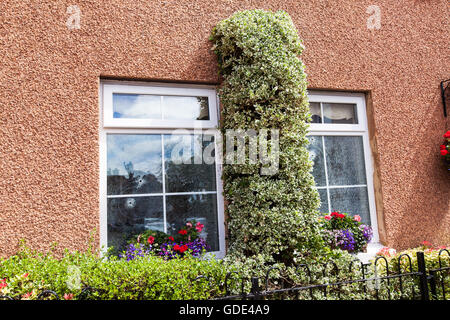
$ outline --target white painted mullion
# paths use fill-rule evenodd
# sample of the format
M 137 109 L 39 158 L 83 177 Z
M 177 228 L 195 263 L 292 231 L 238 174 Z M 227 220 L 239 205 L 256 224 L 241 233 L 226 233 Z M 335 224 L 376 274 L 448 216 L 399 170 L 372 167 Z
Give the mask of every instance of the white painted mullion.
M 163 220 L 164 232 L 167 233 L 167 228 L 166 209 L 166 200 L 165 177 L 165 160 L 164 141 L 164 134 L 161 134 L 161 139 L 162 159 L 162 182 L 163 194 L 162 192 L 163 200 Z
M 321 118 L 321 124 L 325 123 L 324 122 L 324 117 L 323 106 L 322 102 L 320 102 L 320 106 Z
M 159 193 L 153 193 L 133 194 L 112 195 L 108 195 L 107 198 L 117 198 L 136 197 L 147 197 L 162 196 L 166 195 L 170 196 L 175 195 L 175 196 L 180 195 L 194 195 L 211 194 L 215 194 L 218 192 L 216 191 L 196 191 L 192 192 L 177 192 L 169 193 L 171 192 Z
M 342 185 L 328 186 L 329 189 L 333 189 L 346 188 L 354 188 L 363 187 L 367 187 L 367 184 L 362 184 L 364 185 Z

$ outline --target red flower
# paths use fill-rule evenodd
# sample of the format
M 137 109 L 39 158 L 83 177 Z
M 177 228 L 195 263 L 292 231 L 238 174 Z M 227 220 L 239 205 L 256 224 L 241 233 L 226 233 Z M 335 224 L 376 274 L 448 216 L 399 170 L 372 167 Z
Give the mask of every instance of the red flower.
M 445 138 L 449 139 L 450 137 L 450 130 L 446 132 L 443 136 Z
M 179 248 L 180 253 L 184 253 L 187 249 L 188 251 L 188 246 L 186 245 L 184 245 Z
M 29 275 L 29 273 L 26 273 L 22 275 L 23 278 L 27 278 Z
M 154 243 L 155 238 L 153 236 L 149 236 L 148 240 L 147 241 L 150 245 Z
M 174 241 L 174 239 L 171 235 L 168 239 L 172 241 Z
M 446 149 L 442 149 L 440 152 L 441 155 L 444 156 L 448 154 L 449 153 Z
M 326 215 L 325 214 L 324 219 L 329 220 L 331 219 L 331 216 L 330 215 Z
M 431 247 L 433 245 L 428 241 L 423 241 L 422 244 L 423 245 L 427 247 Z
M 179 245 L 175 245 L 173 248 L 173 250 L 177 251 L 180 250 L 180 246 Z
M 182 235 L 186 235 L 187 233 L 187 231 L 183 229 L 184 230 L 180 230 L 178 233 Z
M 446 149 L 446 145 L 440 145 L 440 150 Z
M 335 217 L 339 215 L 339 212 L 333 212 L 329 215 L 331 215 L 331 217 Z

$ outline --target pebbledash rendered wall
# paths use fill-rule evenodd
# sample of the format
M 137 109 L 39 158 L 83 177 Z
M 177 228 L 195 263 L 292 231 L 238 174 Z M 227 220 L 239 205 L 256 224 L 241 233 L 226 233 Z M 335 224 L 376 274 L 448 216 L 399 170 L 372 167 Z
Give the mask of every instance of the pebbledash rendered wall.
M 215 58 L 208 38 L 213 25 L 239 10 L 256 8 L 287 11 L 293 19 L 306 46 L 302 59 L 306 65 L 310 89 L 341 90 L 366 93 L 375 175 L 376 202 L 380 236 L 385 245 L 401 248 L 417 245 L 424 240 L 437 244 L 450 244 L 449 174 L 439 158 L 439 145 L 449 122 L 443 115 L 438 83 L 450 77 L 448 40 L 450 7 L 447 0 L 412 0 L 396 1 L 384 0 L 244 1 L 218 0 L 198 1 L 186 0 L 46 1 L 1 0 L 0 5 L 0 255 L 4 256 L 17 251 L 19 239 L 24 239 L 35 249 L 48 250 L 53 242 L 70 249 L 86 249 L 92 232 L 96 245 L 99 238 L 99 84 L 101 78 L 219 84 Z M 380 14 L 380 26 L 376 24 L 377 7 Z M 73 15 L 79 8 L 79 25 Z

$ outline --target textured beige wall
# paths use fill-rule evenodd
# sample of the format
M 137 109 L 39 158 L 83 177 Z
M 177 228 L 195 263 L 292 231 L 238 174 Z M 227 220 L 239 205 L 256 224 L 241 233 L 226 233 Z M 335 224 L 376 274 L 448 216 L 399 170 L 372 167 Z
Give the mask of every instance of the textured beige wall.
M 208 40 L 210 30 L 217 22 L 238 10 L 256 8 L 286 10 L 292 17 L 307 48 L 303 55 L 311 88 L 370 92 L 371 120 L 374 135 L 371 139 L 377 146 L 375 159 L 379 165 L 378 206 L 379 220 L 384 223 L 383 236 L 387 244 L 398 248 L 416 245 L 423 240 L 450 244 L 449 174 L 439 160 L 438 147 L 449 124 L 443 116 L 439 93 L 439 81 L 450 77 L 448 40 L 450 7 L 447 0 L 411 1 L 366 0 L 264 1 L 179 1 L 131 0 L 109 1 L 43 1 L 1 0 L 0 5 L 0 256 L 16 251 L 19 239 L 25 238 L 33 248 L 46 250 L 54 240 L 67 249 L 86 248 L 92 230 L 98 242 L 99 217 L 98 172 L 98 90 L 100 77 L 191 82 L 218 83 L 216 64 Z M 68 6 L 74 4 L 81 8 L 81 30 L 69 30 L 66 25 Z M 381 30 L 367 30 L 367 7 L 374 4 L 381 8 Z

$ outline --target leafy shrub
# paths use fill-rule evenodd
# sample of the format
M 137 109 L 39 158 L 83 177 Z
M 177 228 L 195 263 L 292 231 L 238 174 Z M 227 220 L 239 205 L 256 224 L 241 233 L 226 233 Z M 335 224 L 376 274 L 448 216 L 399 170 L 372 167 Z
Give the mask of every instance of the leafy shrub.
M 246 259 L 253 259 L 252 265 L 281 262 L 287 264 L 292 264 L 295 258 L 309 258 L 320 253 L 324 247 L 318 220 L 319 195 L 314 186 L 314 181 L 310 172 L 312 167 L 306 147 L 308 143 L 306 136 L 308 125 L 311 119 L 306 89 L 306 77 L 303 64 L 299 57 L 303 49 L 302 42 L 292 21 L 286 12 L 280 11 L 274 13 L 261 10 L 250 10 L 236 13 L 229 18 L 219 22 L 212 32 L 213 49 L 218 58 L 219 70 L 224 79 L 219 91 L 222 109 L 221 131 L 226 134 L 227 130 L 248 130 L 279 129 L 279 168 L 276 173 L 268 175 L 262 174 L 267 167 L 262 163 L 253 163 L 247 158 L 243 164 L 225 164 L 223 169 L 224 193 L 227 204 L 229 239 L 228 260 L 244 264 Z
M 450 247 L 445 246 L 433 247 L 430 242 L 424 241 L 424 243 L 419 247 L 401 251 L 402 252 L 395 252 L 395 250 L 383 248 L 377 255 L 379 257 L 384 257 L 387 261 L 381 261 L 377 263 L 377 273 L 381 275 L 386 275 L 388 269 L 390 274 L 397 273 L 418 272 L 417 252 L 424 251 L 425 264 L 427 270 L 437 269 L 443 267 L 450 267 Z M 436 272 L 437 294 L 436 299 L 442 299 L 443 297 L 442 281 L 444 284 L 446 298 L 450 300 L 450 275 L 448 270 L 444 271 Z M 414 277 L 402 283 L 406 295 L 410 298 L 413 294 L 417 294 L 418 283 L 418 278 Z M 399 280 L 391 280 L 391 286 L 394 290 L 399 288 L 400 285 Z M 416 288 L 415 293 L 414 292 L 413 288 Z
M 66 252 L 62 258 L 58 259 L 49 254 L 38 253 L 25 248 L 15 255 L 0 261 L 0 295 L 8 295 L 18 299 L 35 299 L 39 293 L 46 289 L 55 291 L 61 298 L 70 299 L 79 299 L 83 288 L 90 287 L 95 288 L 87 298 L 104 299 L 207 299 L 213 296 L 222 295 L 223 280 L 226 274 L 227 270 L 222 261 L 213 258 L 206 260 L 198 259 L 188 255 L 183 258 L 168 260 L 151 255 L 129 261 L 113 256 L 107 259 L 98 257 L 95 253 Z

